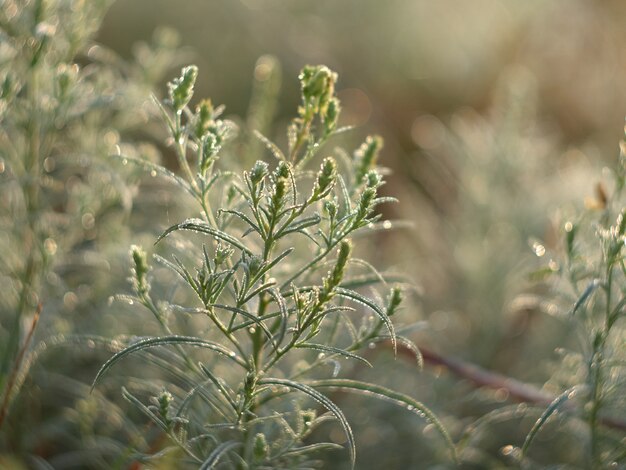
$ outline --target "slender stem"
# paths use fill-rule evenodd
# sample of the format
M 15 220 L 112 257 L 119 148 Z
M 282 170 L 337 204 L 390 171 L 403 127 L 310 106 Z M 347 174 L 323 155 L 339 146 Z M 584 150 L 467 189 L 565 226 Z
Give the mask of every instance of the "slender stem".
M 421 345 L 419 349 L 426 365 L 437 368 L 443 368 L 455 375 L 466 380 L 478 388 L 488 388 L 494 390 L 505 390 L 512 401 L 535 404 L 543 406 L 547 406 L 554 400 L 555 396 L 527 383 L 515 379 L 511 377 L 489 371 L 471 363 L 462 360 L 441 355 Z M 626 432 L 626 422 L 609 416 L 602 416 L 598 414 L 598 423 L 606 427 Z M 397 346 L 398 356 L 415 362 L 415 352 L 399 342 Z M 391 349 L 391 342 L 384 344 Z M 566 404 L 565 408 L 573 406 Z
M 0 409 L 0 429 L 7 414 L 11 399 L 13 387 L 26 351 L 27 350 L 39 320 L 40 314 L 42 310 L 42 304 L 39 304 L 36 311 L 26 338 L 14 362 L 13 369 L 8 381 Z

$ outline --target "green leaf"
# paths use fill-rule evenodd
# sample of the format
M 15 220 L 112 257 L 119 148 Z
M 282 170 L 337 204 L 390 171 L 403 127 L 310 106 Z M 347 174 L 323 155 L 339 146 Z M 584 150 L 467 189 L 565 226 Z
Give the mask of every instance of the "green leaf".
M 219 445 L 209 456 L 202 464 L 199 468 L 199 470 L 207 470 L 215 468 L 219 461 L 222 456 L 233 449 L 244 445 L 240 442 L 236 441 L 228 441 Z
M 117 155 L 117 154 L 113 157 L 126 161 L 131 162 L 146 169 L 154 172 L 159 175 L 170 179 L 182 187 L 193 196 L 195 197 L 196 193 L 187 181 L 166 168 L 162 166 L 143 159 L 129 156 Z
M 319 392 L 310 386 L 305 384 L 286 379 L 269 378 L 259 380 L 259 385 L 274 385 L 285 386 L 300 391 L 313 399 L 322 405 L 334 415 L 340 423 L 348 440 L 351 463 L 352 468 L 355 468 L 356 448 L 353 434 L 351 428 L 345 416 L 339 407 L 324 395 Z
M 287 451 L 282 455 L 292 457 L 296 456 L 305 455 L 314 452 L 334 450 L 343 449 L 341 445 L 333 443 L 325 442 L 320 443 L 316 443 L 299 447 L 292 450 Z
M 576 313 L 583 305 L 595 290 L 601 285 L 601 281 L 598 279 L 593 279 L 588 285 L 583 293 L 574 305 L 571 314 L 573 317 Z
M 269 262 L 264 264 L 254 278 L 251 283 L 252 284 L 256 283 L 266 273 L 294 251 L 294 247 L 292 247 L 285 250 L 279 255 Z
M 217 343 L 194 337 L 171 335 L 172 336 L 154 337 L 141 340 L 133 344 L 118 352 L 107 361 L 99 370 L 92 384 L 92 391 L 98 381 L 113 365 L 126 356 L 135 352 L 145 349 L 159 346 L 174 345 L 185 345 L 210 349 L 219 353 L 229 358 L 242 367 L 246 367 L 245 362 L 232 351 Z
M 444 440 L 454 460 L 458 463 L 458 459 L 455 446 L 450 436 L 444 426 L 436 416 L 430 409 L 420 402 L 415 400 L 409 396 L 402 394 L 378 385 L 347 379 L 326 379 L 306 383 L 313 388 L 326 388 L 354 392 L 377 398 L 397 404 L 404 407 L 433 424 Z
M 525 441 L 521 449 L 521 456 L 524 457 L 537 434 L 545 424 L 549 418 L 565 405 L 566 402 L 576 394 L 578 387 L 572 387 L 558 396 L 553 400 L 535 423 L 526 437 Z
M 385 325 L 389 333 L 393 348 L 395 353 L 397 353 L 397 345 L 395 331 L 393 325 L 388 316 L 382 308 L 370 299 L 354 291 L 344 288 L 338 287 L 333 290 L 338 295 L 344 297 L 366 306 L 376 313 L 381 320 Z
M 415 355 L 416 361 L 420 370 L 423 370 L 424 362 L 422 354 L 417 346 L 414 342 L 407 338 L 402 336 L 396 336 L 396 341 L 400 344 Z M 383 335 L 370 339 L 370 343 L 371 342 L 375 343 L 383 341 L 390 341 L 391 337 L 387 335 Z
M 217 239 L 224 241 L 246 253 L 252 256 L 252 252 L 236 238 L 218 229 L 214 228 L 209 225 L 202 219 L 192 218 L 193 219 L 188 219 L 181 223 L 171 226 L 158 237 L 155 243 L 156 244 L 171 233 L 178 230 L 188 230 L 208 234 Z
M 277 288 L 268 290 L 269 294 L 274 300 L 278 306 L 280 315 L 280 329 L 278 333 L 278 337 L 276 341 L 276 344 L 280 345 L 284 338 L 286 334 L 288 321 L 288 317 L 289 313 L 287 304 L 284 298 L 281 294 L 279 290 Z
M 134 405 L 143 413 L 147 416 L 165 432 L 170 432 L 167 426 L 159 416 L 154 413 L 138 399 L 133 395 L 124 387 L 122 387 L 122 393 L 123 397 Z
M 373 367 L 371 363 L 362 357 L 348 351 L 338 348 L 321 344 L 313 343 L 299 343 L 294 347 L 302 349 L 309 349 L 327 352 L 334 354 L 341 355 L 350 358 L 355 359 L 361 362 L 370 367 Z
M 213 304 L 212 307 L 228 311 L 243 316 L 251 321 L 255 324 L 260 327 L 274 347 L 276 348 L 276 345 L 274 341 L 271 333 L 262 321 L 256 316 L 244 310 L 239 308 L 226 305 L 218 304 Z
M 254 134 L 268 149 L 277 160 L 282 161 L 286 161 L 286 158 L 278 146 L 271 141 L 258 131 L 255 129 Z
M 287 235 L 291 233 L 300 231 L 306 228 L 316 225 L 321 221 L 321 217 L 317 214 L 297 220 L 285 227 L 286 226 L 281 227 L 278 231 L 276 236 L 281 237 Z
M 238 210 L 226 209 L 219 209 L 217 213 L 225 213 L 233 215 L 239 218 L 249 225 L 252 230 L 260 234 L 262 234 L 257 224 L 252 221 L 247 215 Z

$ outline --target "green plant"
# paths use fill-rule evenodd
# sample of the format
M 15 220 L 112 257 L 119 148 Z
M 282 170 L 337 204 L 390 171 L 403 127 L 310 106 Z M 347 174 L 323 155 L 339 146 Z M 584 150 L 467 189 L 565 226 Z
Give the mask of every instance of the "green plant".
M 164 29 L 155 33 L 154 43 L 137 45 L 134 62 L 125 61 L 93 39 L 111 1 L 41 0 L 3 0 L 0 6 L 0 252 L 0 458 L 11 455 L 18 459 L 30 459 L 43 448 L 49 460 L 80 447 L 85 451 L 74 462 L 94 468 L 111 468 L 112 441 L 105 436 L 116 425 L 102 416 L 121 418 L 115 405 L 100 394 L 87 399 L 81 372 L 96 342 L 106 350 L 112 345 L 96 338 L 76 339 L 86 326 L 108 336 L 105 317 L 110 291 L 123 285 L 129 219 L 133 202 L 142 202 L 135 194 L 139 172 L 110 157 L 121 150 L 134 155 L 149 155 L 148 147 L 136 143 L 146 136 L 140 133 L 150 122 L 149 96 L 154 84 L 178 56 L 176 35 Z M 118 434 L 121 441 L 133 440 L 132 431 Z M 122 454 L 128 442 L 118 443 L 117 451 Z
M 553 311 L 563 317 L 578 340 L 560 351 L 565 366 L 551 379 L 562 391 L 546 409 L 529 432 L 519 452 L 522 459 L 532 456 L 532 443 L 552 415 L 564 410 L 569 415 L 568 419 L 585 421 L 587 434 L 585 466 L 595 469 L 621 467 L 626 459 L 624 427 L 619 421 L 626 404 L 623 391 L 626 384 L 623 372 L 624 364 L 624 324 L 626 300 L 626 270 L 624 250 L 626 231 L 624 188 L 626 181 L 626 145 L 622 142 L 618 161 L 612 176 L 611 190 L 606 189 L 603 183 L 598 183 L 596 200 L 584 213 L 567 217 L 562 223 L 563 242 L 560 251 L 540 273 L 545 276 L 557 278 L 552 282 L 556 298 Z
M 302 103 L 288 130 L 288 152 L 284 152 L 259 133 L 258 137 L 277 160 L 274 167 L 260 160 L 243 173 L 222 147 L 235 135 L 234 123 L 219 118 L 223 109 L 206 100 L 190 109 L 197 69 L 193 65 L 183 69 L 181 76 L 168 84 L 168 98 L 161 107 L 182 176 L 146 161 L 132 160 L 173 180 L 194 199 L 201 215 L 169 227 L 156 242 L 188 230 L 208 237 L 208 242 L 178 240 L 188 248 L 183 258 L 155 256 L 157 263 L 177 275 L 195 299 L 179 305 L 175 297 L 163 298 L 155 287 L 146 252 L 138 246 L 131 247 L 134 295 L 122 299 L 141 305 L 151 312 L 162 330 L 162 335 L 134 340 L 105 363 L 94 380 L 94 386 L 113 365 L 135 352 L 146 351 L 145 358 L 168 369 L 169 376 L 162 388 L 126 385 L 122 393 L 170 439 L 172 446 L 138 450 L 147 458 L 172 454 L 192 465 L 211 468 L 221 465 L 244 468 L 307 468 L 315 464 L 314 453 L 338 447 L 336 443 L 309 443 L 311 432 L 330 418 L 338 420 L 345 434 L 353 466 L 355 461 L 355 442 L 344 413 L 322 390 L 357 392 L 397 403 L 432 422 L 454 454 L 454 447 L 444 427 L 429 409 L 412 398 L 374 384 L 336 377 L 343 359 L 370 365 L 357 351 L 380 342 L 402 343 L 419 355 L 418 349 L 407 339 L 396 334 L 391 320 L 400 306 L 403 292 L 398 285 L 390 288 L 385 300 L 378 294 L 379 288 L 388 289 L 386 276 L 356 254 L 353 239 L 391 225 L 374 212 L 377 205 L 394 200 L 378 194 L 384 180 L 376 163 L 383 140 L 369 136 L 352 158 L 339 151 L 339 161 L 332 157 L 323 158 L 318 170 L 308 170 L 306 165 L 317 156 L 325 141 L 343 130 L 336 127 L 341 105 L 333 93 L 337 76 L 324 66 L 306 66 L 300 75 Z M 171 324 L 179 324 L 184 316 L 199 335 L 175 334 Z M 196 356 L 187 346 L 211 350 L 211 356 Z M 294 391 L 304 398 L 290 402 L 284 397 Z M 329 413 L 307 408 L 305 399 Z M 148 406 L 137 394 L 152 394 Z M 325 366 L 332 364 L 335 370 L 330 376 Z M 219 162 L 225 162 L 230 171 L 221 170 Z

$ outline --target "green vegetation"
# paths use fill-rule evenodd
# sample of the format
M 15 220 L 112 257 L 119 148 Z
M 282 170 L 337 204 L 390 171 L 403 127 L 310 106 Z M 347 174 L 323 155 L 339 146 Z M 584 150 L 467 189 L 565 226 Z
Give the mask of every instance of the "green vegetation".
M 433 116 L 419 117 L 411 130 L 425 160 L 439 172 L 443 189 L 423 188 L 410 158 L 394 163 L 402 175 L 380 165 L 388 159 L 382 138 L 348 126 L 338 75 L 324 65 L 303 66 L 297 80 L 283 79 L 277 59 L 263 55 L 256 64 L 248 116 L 233 116 L 198 93 L 203 76 L 172 30 L 157 29 L 150 43 L 138 43 L 128 61 L 94 40 L 111 2 L 68 0 L 0 0 L 0 395 L 0 468 L 236 468 L 623 468 L 626 464 L 625 322 L 626 264 L 626 143 L 583 209 L 580 195 L 558 190 L 564 179 L 589 181 L 590 170 L 537 125 L 533 80 L 520 71 L 501 82 L 494 108 L 486 118 L 465 109 L 444 122 Z M 278 99 L 281 80 L 287 88 L 299 81 L 299 104 L 287 120 Z M 412 190 L 427 191 L 437 210 L 429 210 Z M 436 194 L 457 193 L 454 208 Z M 406 276 L 392 266 L 398 257 L 405 258 Z M 274 120 L 287 130 L 274 134 Z

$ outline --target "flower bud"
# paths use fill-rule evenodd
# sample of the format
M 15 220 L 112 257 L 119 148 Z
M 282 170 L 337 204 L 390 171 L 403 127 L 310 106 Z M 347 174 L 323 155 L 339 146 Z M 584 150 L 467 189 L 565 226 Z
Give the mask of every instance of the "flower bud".
M 326 196 L 332 189 L 335 183 L 337 175 L 337 166 L 335 160 L 331 157 L 326 157 L 322 163 L 315 182 L 314 185 L 312 198 L 317 200 Z
M 379 136 L 368 136 L 365 141 L 354 154 L 354 158 L 356 166 L 356 182 L 360 183 L 366 174 L 375 167 L 379 153 L 383 146 L 383 139 Z
M 172 105 L 176 112 L 180 112 L 190 101 L 193 95 L 194 87 L 198 72 L 198 68 L 193 64 L 182 69 L 181 76 L 168 83 L 168 89 L 169 95 Z
M 204 135 L 213 120 L 213 113 L 214 111 L 212 103 L 210 99 L 203 100 L 197 105 L 196 110 L 194 117 L 194 129 L 196 137 L 199 139 Z
M 268 164 L 262 161 L 257 161 L 251 170 L 249 174 L 249 178 L 253 185 L 257 185 L 267 176 L 268 172 Z
M 254 440 L 253 452 L 255 460 L 262 461 L 268 455 L 269 447 L 265 435 L 262 433 L 257 433 Z
M 392 316 L 397 310 L 403 299 L 402 293 L 401 289 L 397 287 L 393 287 L 390 293 L 388 298 L 387 311 L 386 310 L 387 316 Z
M 130 252 L 133 261 L 132 276 L 133 286 L 137 294 L 141 297 L 145 296 L 149 291 L 149 285 L 146 278 L 147 274 L 149 271 L 149 266 L 147 260 L 147 256 L 144 250 L 140 247 L 136 245 L 131 245 Z

